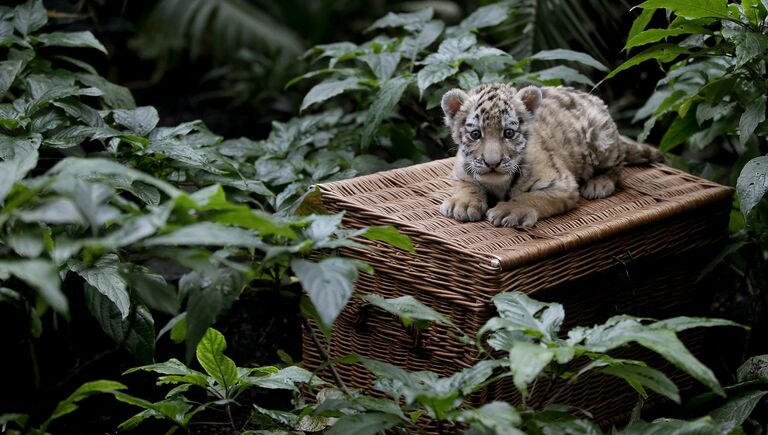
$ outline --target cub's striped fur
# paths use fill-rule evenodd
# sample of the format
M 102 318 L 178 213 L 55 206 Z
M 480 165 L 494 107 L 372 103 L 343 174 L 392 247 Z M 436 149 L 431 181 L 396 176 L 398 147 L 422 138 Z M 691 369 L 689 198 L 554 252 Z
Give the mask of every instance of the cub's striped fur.
M 614 192 L 620 169 L 624 164 L 663 161 L 663 155 L 654 147 L 638 143 L 620 135 L 602 100 L 595 96 L 568 87 L 525 87 L 519 91 L 510 85 L 496 83 L 481 85 L 467 92 L 459 89 L 450 90 L 441 98 L 447 124 L 458 147 L 456 163 L 453 173 L 455 192 L 441 205 L 441 214 L 462 221 L 476 221 L 485 217 L 496 226 L 532 226 L 539 219 L 567 211 L 575 207 L 579 195 L 589 199 L 606 197 Z

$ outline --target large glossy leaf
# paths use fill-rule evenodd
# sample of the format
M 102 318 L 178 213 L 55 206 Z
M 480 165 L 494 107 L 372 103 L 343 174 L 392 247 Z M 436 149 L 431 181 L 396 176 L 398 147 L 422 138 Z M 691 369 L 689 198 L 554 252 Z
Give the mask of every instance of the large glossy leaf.
M 174 198 L 182 193 L 179 189 L 168 183 L 143 172 L 133 169 L 111 160 L 100 158 L 76 158 L 70 157 L 62 160 L 55 165 L 49 172 L 49 174 L 58 174 L 64 177 L 91 179 L 98 179 L 104 177 L 111 177 L 118 176 L 123 177 L 131 182 L 140 181 L 156 187 L 171 197 Z
M 739 138 L 742 144 L 746 143 L 759 124 L 763 122 L 766 117 L 766 95 L 762 95 L 749 102 L 749 103 L 746 109 L 742 114 L 739 121 Z
M 45 423 L 44 428 L 52 421 L 76 410 L 78 407 L 76 403 L 95 394 L 104 393 L 112 393 L 128 388 L 119 382 L 108 380 L 98 380 L 84 383 L 77 388 L 70 396 L 58 403 L 50 417 Z
M 343 416 L 336 421 L 326 433 L 328 435 L 345 435 L 349 434 L 364 435 L 374 435 L 380 432 L 383 432 L 401 422 L 398 416 L 390 414 L 375 412 L 367 412 L 369 413 L 356 414 Z
M 759 202 L 768 190 L 768 156 L 761 156 L 751 160 L 745 165 L 740 174 L 737 181 L 736 188 L 740 207 L 742 212 L 746 218 L 750 212 Z
M 175 286 L 168 284 L 163 276 L 152 272 L 147 268 L 140 266 L 124 264 L 119 272 L 122 278 L 128 283 L 134 294 L 140 301 L 153 309 L 167 314 L 174 315 L 179 312 L 179 303 Z
M 361 89 L 358 78 L 351 77 L 344 79 L 329 79 L 314 86 L 304 97 L 300 110 L 302 111 L 314 104 L 320 103 L 350 90 L 357 89 Z
M 626 427 L 618 432 L 617 435 L 721 435 L 727 433 L 722 431 L 720 427 L 712 418 L 707 416 L 696 420 L 690 421 L 671 419 L 662 419 L 650 423 L 640 420 L 632 422 Z
M 638 6 L 639 8 L 648 9 L 666 8 L 672 11 L 679 16 L 691 19 L 702 18 L 728 18 L 727 0 L 647 0 Z
M 674 44 L 658 44 L 641 52 L 631 58 L 609 73 L 603 80 L 609 79 L 620 72 L 649 60 L 656 60 L 659 62 L 669 62 L 681 55 L 688 52 L 688 49 Z
M 123 374 L 127 374 L 139 371 L 144 371 L 157 373 L 163 375 L 158 380 L 163 382 L 176 384 L 179 383 L 187 383 L 205 388 L 207 385 L 207 377 L 202 373 L 192 369 L 185 365 L 179 360 L 173 358 L 165 362 L 130 368 Z
M 697 24 L 683 21 L 684 22 L 670 24 L 669 28 L 663 29 L 651 29 L 645 30 L 629 38 L 624 48 L 624 50 L 656 42 L 671 36 L 676 36 L 686 34 L 695 34 L 708 33 L 709 31 L 705 28 Z
M 24 178 L 29 171 L 36 167 L 38 160 L 38 151 L 41 141 L 39 134 L 33 137 L 8 140 L 13 144 L 13 156 L 0 162 L 0 205 L 4 204 L 6 197 L 15 183 Z
M 486 404 L 477 409 L 464 410 L 461 414 L 460 420 L 471 423 L 479 424 L 497 434 L 520 435 L 525 433 L 515 428 L 521 424 L 522 420 L 517 409 L 508 403 L 495 401 Z
M 610 70 L 607 67 L 588 54 L 566 49 L 554 49 L 552 50 L 547 50 L 541 51 L 531 56 L 531 59 L 542 60 L 561 60 L 577 62 L 606 72 Z
M 0 261 L 0 280 L 6 280 L 12 275 L 23 281 L 31 287 L 36 289 L 40 295 L 52 308 L 58 312 L 66 315 L 68 312 L 68 303 L 65 295 L 61 290 L 61 281 L 59 276 L 57 267 L 52 263 L 46 260 L 40 259 L 29 259 L 27 260 L 8 260 Z
M 646 387 L 680 404 L 680 397 L 678 388 L 665 374 L 655 369 L 638 365 L 612 365 L 601 370 L 604 373 L 622 378 L 624 379 L 632 386 L 646 399 L 647 395 L 642 387 Z
M 249 375 L 244 381 L 256 387 L 270 389 L 280 389 L 291 390 L 299 392 L 299 386 L 304 384 L 315 387 L 325 384 L 325 381 L 315 374 L 305 369 L 294 366 L 291 366 L 259 376 Z M 263 367 L 256 370 L 257 373 L 263 371 Z
M 400 61 L 401 57 L 400 53 L 394 52 L 384 52 L 380 53 L 373 53 L 364 55 L 360 57 L 371 69 L 374 73 L 377 79 L 381 81 L 385 81 L 392 77 Z
M 410 79 L 401 76 L 397 76 L 383 83 L 375 97 L 373 103 L 367 112 L 363 128 L 361 146 L 366 149 L 371 142 L 382 121 L 388 117 L 399 102 L 403 94 L 410 83 Z
M 107 50 L 94 36 L 90 31 L 80 31 L 76 32 L 56 32 L 36 35 L 36 40 L 45 46 L 81 47 L 88 48 L 93 48 L 107 54 Z
M 510 7 L 510 3 L 506 2 L 486 5 L 479 8 L 472 13 L 459 24 L 457 29 L 452 29 L 452 33 L 461 33 L 483 28 L 495 26 L 503 22 L 508 18 Z
M 22 62 L 18 60 L 8 60 L 0 62 L 0 97 L 5 96 L 14 81 L 22 66 Z
M 223 353 L 227 346 L 224 336 L 218 331 L 212 328 L 208 328 L 198 344 L 196 352 L 197 359 L 206 372 L 222 386 L 226 392 L 234 386 L 238 379 L 237 367 L 233 360 L 228 357 Z
M 186 355 L 187 361 L 191 360 L 199 341 L 218 317 L 229 309 L 233 303 L 239 296 L 244 284 L 242 275 L 231 269 L 220 269 L 212 276 L 199 272 L 191 272 L 180 279 L 179 287 L 183 294 L 188 294 L 186 325 Z
M 420 302 L 414 297 L 409 295 L 391 299 L 386 299 L 377 295 L 364 295 L 361 297 L 371 304 L 399 317 L 408 325 L 413 321 L 438 322 L 436 323 L 446 324 L 450 323 L 448 318 Z
M 89 267 L 81 263 L 71 262 L 70 268 L 84 279 L 88 283 L 113 303 L 121 315 L 122 321 L 127 318 L 131 310 L 131 305 L 130 296 L 127 289 L 127 283 L 119 273 L 118 268 L 120 264 L 119 259 L 116 254 L 107 254 L 96 261 L 93 265 Z
M 301 259 L 294 259 L 291 263 L 291 268 L 296 275 L 315 307 L 323 323 L 327 326 L 331 326 L 349 300 L 358 274 L 357 265 L 351 260 L 340 258 L 328 258 L 317 263 Z
M 370 227 L 361 234 L 361 236 L 369 240 L 380 241 L 388 244 L 405 251 L 412 253 L 416 252 L 409 237 L 397 230 L 397 228 L 390 226 L 377 226 L 373 227 Z
M 403 27 L 411 25 L 420 24 L 428 21 L 432 19 L 434 12 L 432 8 L 425 8 L 416 12 L 406 13 L 395 13 L 391 12 L 376 21 L 364 31 L 366 32 L 380 28 L 397 27 Z
M 142 243 L 146 246 L 157 246 L 161 245 L 182 246 L 229 246 L 252 247 L 259 247 L 263 245 L 260 239 L 251 231 L 240 228 L 231 227 L 211 222 L 201 222 L 194 224 L 188 225 L 167 234 L 157 236 L 147 239 Z
M 13 24 L 18 32 L 25 36 L 29 33 L 39 29 L 47 23 L 47 14 L 43 4 L 42 0 L 29 0 L 16 7 L 14 10 L 13 18 Z
M 141 305 L 135 305 L 127 317 L 123 318 L 121 312 L 113 302 L 92 286 L 87 284 L 85 288 L 86 303 L 89 309 L 101 326 L 103 331 L 117 343 L 122 344 L 135 358 L 144 363 L 148 363 L 154 361 L 155 339 L 154 321 L 149 311 Z
M 103 93 L 102 97 L 108 106 L 112 108 L 133 109 L 136 105 L 134 99 L 130 91 L 124 87 L 113 83 L 100 76 L 93 74 L 77 74 L 78 80 L 88 86 L 100 89 Z
M 433 84 L 442 82 L 449 77 L 457 73 L 459 70 L 457 66 L 451 64 L 441 63 L 432 63 L 434 64 L 429 64 L 422 68 L 417 75 L 417 83 L 421 96 L 425 90 Z
M 724 319 L 709 318 L 695 317 L 681 316 L 655 322 L 649 325 L 650 327 L 657 328 L 663 328 L 678 332 L 693 328 L 703 327 L 726 326 L 731 326 L 742 327 L 742 325 L 732 321 Z
M 746 361 L 738 368 L 736 373 L 738 382 L 746 382 L 758 380 L 768 384 L 768 355 L 758 355 L 750 358 Z
M 669 151 L 686 141 L 696 132 L 700 131 L 700 128 L 696 120 L 696 114 L 692 111 L 688 111 L 685 116 L 674 120 L 660 142 L 659 149 L 662 151 Z
M 534 300 L 519 292 L 506 292 L 494 296 L 493 301 L 501 318 L 508 321 L 507 329 L 516 329 L 533 335 L 537 335 L 551 341 L 556 337 L 565 315 L 562 305 L 555 303 L 545 303 Z
M 528 387 L 541 373 L 549 364 L 555 355 L 554 351 L 536 344 L 521 341 L 515 344 L 510 353 L 509 357 L 510 369 L 513 375 L 513 380 L 516 387 L 524 397 L 528 395 Z
M 117 109 L 112 112 L 114 118 L 117 123 L 125 127 L 138 136 L 145 136 L 156 127 L 159 121 L 159 116 L 157 110 L 151 106 L 144 106 L 131 109 Z
M 743 422 L 750 416 L 755 408 L 758 404 L 768 392 L 765 390 L 748 390 L 739 393 L 734 397 L 729 397 L 727 403 L 709 413 L 711 418 L 722 425 L 722 433 L 728 434 L 740 427 Z

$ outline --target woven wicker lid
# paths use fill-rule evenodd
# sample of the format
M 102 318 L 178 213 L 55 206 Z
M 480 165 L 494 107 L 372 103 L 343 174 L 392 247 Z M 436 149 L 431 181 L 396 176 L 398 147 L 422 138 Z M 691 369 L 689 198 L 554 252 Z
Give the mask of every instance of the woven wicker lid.
M 439 206 L 451 191 L 450 175 L 454 159 L 450 158 L 350 179 L 318 185 L 322 195 L 322 202 L 332 212 L 345 211 L 355 225 L 393 225 L 411 237 L 416 244 L 437 244 L 459 256 L 496 269 L 505 270 L 593 243 L 638 230 L 644 226 L 703 209 L 715 203 L 729 201 L 731 189 L 660 164 L 624 168 L 617 191 L 608 198 L 593 200 L 580 199 L 577 208 L 566 213 L 541 220 L 532 228 L 498 228 L 485 221 L 465 223 L 441 216 Z

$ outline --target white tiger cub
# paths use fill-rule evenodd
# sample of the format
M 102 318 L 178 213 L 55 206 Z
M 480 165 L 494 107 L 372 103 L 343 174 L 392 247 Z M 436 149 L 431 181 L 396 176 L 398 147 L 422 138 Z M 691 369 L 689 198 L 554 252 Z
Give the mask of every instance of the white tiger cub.
M 454 192 L 441 206 L 441 214 L 462 221 L 477 221 L 486 218 L 494 225 L 531 227 L 540 219 L 567 211 L 575 207 L 579 195 L 591 199 L 607 197 L 614 192 L 620 169 L 625 163 L 644 163 L 665 160 L 657 149 L 621 136 L 603 101 L 597 97 L 569 87 L 525 87 L 519 91 L 510 85 L 495 83 L 481 85 L 466 92 L 459 89 L 450 90 L 443 97 L 441 103 L 447 125 L 458 148 L 455 167 L 453 172 Z

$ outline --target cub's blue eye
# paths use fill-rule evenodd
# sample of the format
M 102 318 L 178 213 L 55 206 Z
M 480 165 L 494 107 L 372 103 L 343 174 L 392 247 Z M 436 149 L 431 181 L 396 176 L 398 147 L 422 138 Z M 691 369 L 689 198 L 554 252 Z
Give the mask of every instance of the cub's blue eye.
M 482 134 L 480 130 L 473 130 L 470 132 L 470 136 L 471 138 L 476 140 L 481 138 Z
M 503 133 L 504 138 L 510 139 L 514 137 L 516 133 L 516 131 L 511 129 L 505 129 Z

